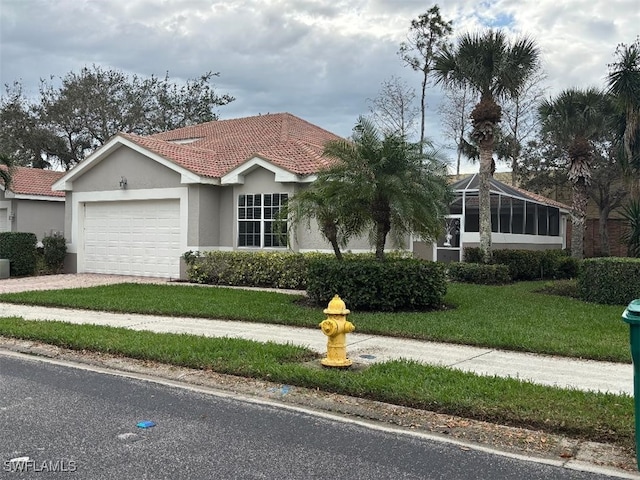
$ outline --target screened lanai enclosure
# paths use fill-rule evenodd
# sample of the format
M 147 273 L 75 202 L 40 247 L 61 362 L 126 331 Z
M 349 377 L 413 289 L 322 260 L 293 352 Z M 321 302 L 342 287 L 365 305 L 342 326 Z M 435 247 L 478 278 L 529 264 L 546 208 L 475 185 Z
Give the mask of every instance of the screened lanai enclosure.
M 492 249 L 528 249 L 532 250 L 555 249 L 562 249 L 566 247 L 566 232 L 569 207 L 554 201 L 526 191 L 506 185 L 492 178 L 490 182 L 492 241 Z M 462 261 L 465 248 L 479 247 L 479 209 L 478 174 L 456 181 L 452 186 L 455 197 L 451 204 L 443 233 L 435 244 L 414 239 L 413 245 L 414 255 L 421 258 L 446 262 Z

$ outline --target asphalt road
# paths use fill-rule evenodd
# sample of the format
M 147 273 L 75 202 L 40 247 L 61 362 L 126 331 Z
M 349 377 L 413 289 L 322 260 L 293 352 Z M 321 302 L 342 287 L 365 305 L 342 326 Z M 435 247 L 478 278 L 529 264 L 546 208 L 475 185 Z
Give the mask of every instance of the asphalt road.
M 0 478 L 95 479 L 332 479 L 536 479 L 602 479 L 610 477 L 516 459 L 454 445 L 331 419 L 305 412 L 242 400 L 55 364 L 39 359 L 14 358 L 0 354 Z M 156 422 L 152 428 L 138 428 L 137 424 L 146 420 Z M 29 457 L 22 463 L 9 461 L 21 457 Z

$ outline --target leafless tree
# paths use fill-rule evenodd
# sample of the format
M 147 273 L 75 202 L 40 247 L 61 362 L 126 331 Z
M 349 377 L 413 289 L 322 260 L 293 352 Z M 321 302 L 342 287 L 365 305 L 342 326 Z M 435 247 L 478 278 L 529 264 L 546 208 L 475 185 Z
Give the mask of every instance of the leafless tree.
M 422 73 L 420 104 L 421 119 L 420 136 L 420 141 L 423 145 L 425 138 L 426 89 L 429 81 L 429 76 L 433 68 L 436 54 L 442 50 L 453 30 L 451 21 L 445 21 L 440 14 L 439 6 L 436 4 L 425 13 L 412 20 L 406 43 L 402 42 L 398 53 L 404 62 L 414 70 Z
M 391 78 L 382 82 L 381 87 L 376 98 L 367 100 L 372 119 L 383 134 L 396 135 L 400 135 L 406 139 L 415 129 L 415 125 L 419 112 L 415 101 L 416 95 L 415 90 L 404 81 L 393 75 Z
M 444 89 L 445 101 L 439 107 L 444 136 L 452 141 L 457 152 L 456 169 L 456 175 L 460 175 L 460 168 L 462 156 L 465 152 L 466 136 L 470 129 L 470 113 L 478 100 L 474 94 L 465 86 L 459 88 L 454 86 Z

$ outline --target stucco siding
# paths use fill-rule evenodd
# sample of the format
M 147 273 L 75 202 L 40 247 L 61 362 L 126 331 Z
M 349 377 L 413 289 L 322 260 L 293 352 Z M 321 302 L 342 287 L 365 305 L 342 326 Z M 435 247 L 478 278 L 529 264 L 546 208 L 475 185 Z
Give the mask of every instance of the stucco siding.
M 20 232 L 30 232 L 35 234 L 40 242 L 44 236 L 46 236 L 56 233 L 63 234 L 65 222 L 65 201 L 28 200 L 14 200 L 15 225 L 13 230 Z
M 121 189 L 120 184 L 122 177 L 126 178 L 126 190 L 158 188 L 169 188 L 181 186 L 181 179 L 178 173 L 127 147 L 122 146 L 109 155 L 108 159 L 98 162 L 89 170 L 85 172 L 73 181 L 73 192 L 105 191 Z
M 234 219 L 236 218 L 236 214 L 234 210 L 235 201 L 234 200 L 234 191 L 233 187 L 221 187 L 219 194 L 219 247 L 231 249 L 235 246 L 234 235 L 236 228 L 234 225 Z
M 204 185 L 193 185 L 189 187 L 189 222 L 188 245 L 196 248 L 205 247 L 216 247 L 220 245 L 220 187 Z

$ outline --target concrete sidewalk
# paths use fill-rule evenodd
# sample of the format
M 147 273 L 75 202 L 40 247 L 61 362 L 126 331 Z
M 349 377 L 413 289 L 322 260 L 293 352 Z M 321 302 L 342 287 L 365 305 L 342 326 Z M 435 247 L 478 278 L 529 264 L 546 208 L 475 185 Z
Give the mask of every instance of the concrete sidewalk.
M 347 355 L 357 363 L 367 364 L 402 358 L 433 365 L 445 366 L 482 375 L 506 377 L 511 377 L 539 384 L 590 391 L 597 391 L 633 395 L 633 366 L 626 364 L 570 359 L 559 357 L 502 351 L 491 349 L 353 333 L 348 335 Z M 0 316 L 15 316 L 33 320 L 56 320 L 80 324 L 95 324 L 165 333 L 184 333 L 214 337 L 232 337 L 267 342 L 289 343 L 305 346 L 319 352 L 326 352 L 326 338 L 320 330 L 275 325 L 192 318 L 184 318 L 98 312 L 5 304 L 0 304 Z M 325 317 L 319 312 L 318 322 Z

